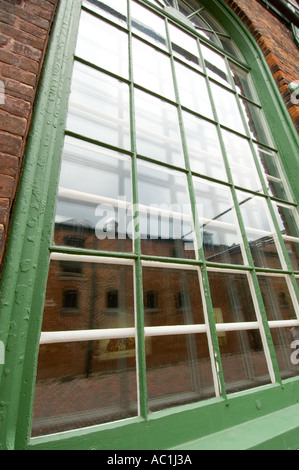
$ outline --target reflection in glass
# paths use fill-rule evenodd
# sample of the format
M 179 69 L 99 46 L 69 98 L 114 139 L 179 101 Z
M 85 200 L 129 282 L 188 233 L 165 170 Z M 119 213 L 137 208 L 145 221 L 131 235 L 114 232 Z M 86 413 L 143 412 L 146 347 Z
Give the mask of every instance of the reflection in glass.
M 244 134 L 245 130 L 235 96 L 234 94 L 219 86 L 211 82 L 211 88 L 215 105 L 217 110 L 218 119 L 221 124 Z
M 206 83 L 205 78 L 201 75 L 177 62 L 176 61 L 175 66 L 180 99 L 182 106 L 189 108 L 189 109 L 209 118 L 213 118 L 213 114 L 211 106 Z
M 134 79 L 135 83 L 140 85 L 157 93 L 172 100 L 175 100 L 170 58 L 139 40 L 133 38 L 133 61 Z
M 280 166 L 278 158 L 277 153 L 264 147 L 255 144 L 254 146 L 257 154 L 260 160 L 262 170 L 263 170 L 269 193 L 273 197 L 286 200 L 290 200 L 286 187 Z
M 128 78 L 129 73 L 128 60 L 128 36 L 126 33 L 86 12 L 82 11 L 81 16 L 77 46 L 76 51 L 76 55 L 87 61 L 116 74 Z
M 224 57 L 207 47 L 202 44 L 201 48 L 205 62 L 207 73 L 210 77 L 227 86 L 231 86 Z
M 231 132 L 223 131 L 223 139 L 234 184 L 241 187 L 250 189 L 256 192 L 261 192 L 262 187 L 249 142 L 245 139 Z
M 119 23 L 124 26 L 126 26 L 127 20 L 127 0 L 109 0 L 106 4 L 98 0 L 84 0 L 83 5 L 105 17 Z
M 183 119 L 187 146 L 191 170 L 197 173 L 227 182 L 227 176 L 225 168 L 220 145 L 216 126 L 189 113 L 183 111 Z
M 216 311 L 217 315 L 215 315 L 216 323 L 248 322 L 257 320 L 255 310 L 248 280 L 247 274 L 237 272 L 233 273 L 229 272 L 218 272 L 209 270 L 208 273 L 213 306 Z M 219 313 L 221 310 L 221 316 Z
M 232 73 L 233 79 L 238 93 L 253 101 L 256 101 L 254 94 L 253 96 L 252 84 L 248 72 L 239 67 L 235 64 L 231 62 L 229 62 L 230 69 Z
M 227 393 L 231 393 L 252 388 L 271 383 L 271 381 L 264 353 L 260 334 L 258 330 L 249 330 L 247 331 L 229 331 L 225 332 L 225 336 L 220 343 L 220 350 L 225 384 Z
M 69 109 L 69 113 L 67 121 L 67 129 L 81 135 L 121 148 L 130 150 L 131 146 L 130 141 L 129 86 L 128 85 L 79 63 L 75 63 L 73 75 Z
M 276 277 L 271 276 L 259 275 L 258 277 L 263 300 L 267 315 L 269 321 L 278 320 L 284 320 L 297 319 L 296 314 L 287 281 L 287 278 L 284 276 Z
M 132 198 L 131 193 L 131 166 L 130 157 L 100 147 L 77 139 L 72 138 L 67 136 L 65 140 L 60 176 L 55 222 L 55 245 L 69 246 L 71 238 L 83 237 L 85 241 L 84 248 L 113 251 L 132 251 L 132 239 L 131 234 L 128 230 L 131 224 L 131 213 L 130 206 Z
M 270 145 L 272 144 L 269 134 L 268 129 L 264 115 L 264 114 L 261 108 L 251 103 L 242 98 L 241 103 L 244 113 L 243 113 L 247 121 L 250 133 L 253 138 L 258 141 L 265 144 Z
M 32 437 L 95 425 L 135 416 L 138 414 L 137 403 L 137 389 L 135 351 L 134 338 L 125 338 L 118 341 L 117 345 L 114 339 L 88 342 L 45 345 L 40 345 L 33 412 Z
M 282 204 L 277 203 L 273 203 L 273 206 L 281 233 L 283 237 L 286 248 L 292 265 L 295 270 L 299 270 L 299 230 L 298 213 L 296 208 Z
M 75 260 L 65 257 L 59 260 L 52 260 L 50 266 L 46 294 L 42 331 L 63 331 L 134 327 L 133 270 L 131 266 L 119 265 L 113 265 L 85 262 L 81 262 L 79 256 Z M 64 293 L 71 290 L 77 292 L 78 301 L 75 309 L 65 309 L 64 302 Z M 108 293 L 113 290 L 118 292 L 118 307 L 111 311 L 107 298 Z
M 207 336 L 204 334 L 186 335 L 155 337 L 150 337 L 146 338 L 147 383 L 148 388 L 149 410 L 154 411 L 197 401 L 215 396 Z
M 180 29 L 170 23 L 169 28 L 173 54 L 177 57 L 184 60 L 184 61 L 197 68 L 202 69 L 199 57 L 199 52 L 198 48 L 197 41 L 194 37 L 192 37 Z
M 173 269 L 143 267 L 143 289 L 145 313 L 145 326 L 155 326 L 205 324 L 200 290 L 198 271 L 193 271 Z
M 135 89 L 136 136 L 137 142 L 137 149 L 138 153 L 156 160 L 178 166 L 184 167 L 184 158 L 181 140 L 177 108 L 159 99 Z
M 229 188 L 216 184 L 206 182 L 194 177 L 194 186 L 199 227 L 201 234 L 206 261 L 221 263 L 244 264 L 242 253 L 243 247 L 241 237 L 239 233 L 237 217 L 231 193 Z
M 140 215 L 139 213 L 140 234 L 143 254 L 157 255 L 158 256 L 194 258 L 194 235 L 191 206 L 188 193 L 187 181 L 185 175 L 171 170 L 164 170 L 160 167 L 139 162 L 138 167 L 138 177 L 139 207 Z
M 165 49 L 167 48 L 165 23 L 163 19 L 149 10 L 133 1 L 130 2 L 132 22 L 132 31 L 134 32 L 148 41 L 156 45 Z
M 298 341 L 299 335 L 298 327 L 294 327 L 290 328 L 275 328 L 271 329 L 271 334 L 275 350 L 275 352 L 282 379 L 285 379 L 294 376 L 298 376 L 298 364 L 292 364 L 292 355 L 295 351 L 295 359 L 298 360 L 298 355 L 296 352 L 296 347 L 295 349 L 291 347 L 293 341 Z
M 248 241 L 255 266 L 267 268 L 280 269 L 281 267 L 281 262 L 279 256 L 280 247 L 276 235 L 272 236 L 275 232 L 272 219 L 265 199 L 261 197 L 252 195 L 241 191 L 237 191 L 237 195 L 240 209 L 242 215 Z

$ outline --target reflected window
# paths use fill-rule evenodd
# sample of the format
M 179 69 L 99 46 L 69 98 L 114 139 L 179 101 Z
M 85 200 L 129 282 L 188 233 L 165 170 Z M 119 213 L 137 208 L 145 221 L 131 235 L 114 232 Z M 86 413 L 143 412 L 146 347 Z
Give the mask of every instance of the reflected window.
M 63 293 L 63 309 L 69 311 L 78 311 L 79 309 L 79 292 L 76 290 L 68 290 Z
M 118 290 L 114 290 L 116 289 L 112 290 L 109 290 L 106 295 L 106 304 L 107 308 L 113 309 L 117 309 L 119 305 L 118 302 Z

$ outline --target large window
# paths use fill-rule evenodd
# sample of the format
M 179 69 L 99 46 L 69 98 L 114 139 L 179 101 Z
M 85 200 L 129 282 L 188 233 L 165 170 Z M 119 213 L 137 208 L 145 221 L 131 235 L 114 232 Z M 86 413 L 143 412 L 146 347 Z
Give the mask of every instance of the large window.
M 299 324 L 298 302 L 299 248 L 298 211 L 281 164 L 281 160 L 253 83 L 250 69 L 233 41 L 223 28 L 198 1 L 84 0 L 82 6 L 73 70 L 56 208 L 55 226 L 41 336 L 34 404 L 32 435 L 37 436 L 139 416 L 144 417 L 153 412 L 253 388 L 298 374 L 298 366 L 291 363 L 291 344 Z M 62 316 L 60 299 L 69 312 Z M 68 240 L 84 240 L 84 243 L 69 243 Z

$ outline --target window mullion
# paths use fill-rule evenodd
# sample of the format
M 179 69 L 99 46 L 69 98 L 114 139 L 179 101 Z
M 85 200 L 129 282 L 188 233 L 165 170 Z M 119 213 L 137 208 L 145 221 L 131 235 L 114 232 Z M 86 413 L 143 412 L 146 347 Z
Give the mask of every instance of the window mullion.
M 207 334 L 208 338 L 215 389 L 216 395 L 222 395 L 223 398 L 226 398 L 225 384 L 218 340 L 212 303 L 209 287 L 209 283 L 207 271 L 205 264 L 205 259 L 203 247 L 203 242 L 200 233 L 200 228 L 198 224 L 198 216 L 196 206 L 196 201 L 188 152 L 182 114 L 182 106 L 181 106 L 177 80 L 176 77 L 175 66 L 167 20 L 167 35 L 170 53 L 171 53 L 171 62 L 176 98 L 177 102 L 179 119 L 181 136 L 187 173 L 187 178 L 189 194 L 191 204 L 194 230 L 195 234 L 196 252 L 202 265 L 202 272 L 201 270 L 202 282 L 199 278 L 200 283 L 204 285 L 202 291 L 203 303 L 206 304 L 206 319 L 208 326 Z
M 137 168 L 137 154 L 136 131 L 135 116 L 134 93 L 133 62 L 133 54 L 131 16 L 130 0 L 128 0 L 128 16 L 129 38 L 129 57 L 130 99 L 131 148 L 133 153 L 132 160 L 132 183 L 133 209 L 134 213 L 132 213 L 134 229 L 134 249 L 136 257 L 134 273 L 135 279 L 134 285 L 135 303 L 135 316 L 137 344 L 136 352 L 137 356 L 136 363 L 137 369 L 138 403 L 140 416 L 146 419 L 148 412 L 147 385 L 146 370 L 146 353 L 145 348 L 144 325 L 143 287 L 142 276 L 141 251 L 141 244 L 139 232 L 138 191 Z

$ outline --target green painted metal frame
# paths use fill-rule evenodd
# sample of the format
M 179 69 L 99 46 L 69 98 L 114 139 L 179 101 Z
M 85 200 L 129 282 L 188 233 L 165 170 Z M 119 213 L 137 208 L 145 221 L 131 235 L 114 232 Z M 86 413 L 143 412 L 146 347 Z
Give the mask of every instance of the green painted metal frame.
M 6 344 L 6 362 L 0 369 L 0 449 L 53 448 L 146 449 L 170 448 L 257 417 L 297 403 L 299 387 L 299 378 L 281 381 L 274 349 L 257 279 L 257 270 L 253 264 L 240 212 L 238 214 L 250 266 L 227 265 L 223 267 L 240 270 L 246 269 L 252 276 L 275 375 L 276 384 L 227 396 L 225 389 L 212 303 L 209 292 L 207 270 L 214 263 L 205 263 L 199 238 L 199 260 L 187 262 L 197 265 L 201 270 L 204 281 L 210 326 L 214 350 L 217 356 L 221 397 L 148 415 L 147 404 L 143 312 L 142 295 L 137 295 L 137 323 L 140 417 L 59 435 L 30 440 L 31 422 L 39 339 L 48 270 L 52 239 L 57 187 L 73 61 L 81 4 L 81 0 L 70 0 L 59 4 L 37 101 L 31 134 L 28 142 L 24 169 L 16 203 L 11 233 L 6 252 L 1 282 L 0 339 Z M 225 28 L 242 50 L 246 51 L 246 57 L 262 106 L 269 118 L 269 123 L 278 148 L 283 158 L 283 164 L 294 195 L 295 202 L 299 200 L 299 190 L 294 169 L 298 171 L 298 136 L 276 87 L 270 72 L 261 53 L 241 22 L 222 1 L 200 0 L 216 18 L 220 16 Z M 113 254 L 115 256 L 135 259 L 135 279 L 137 291 L 142 293 L 142 260 L 159 258 L 142 256 L 138 236 L 134 238 L 135 254 Z M 133 201 L 138 202 L 136 171 L 137 155 L 134 127 L 134 115 L 131 114 L 133 189 Z M 192 179 L 186 146 L 184 146 L 189 190 L 193 201 L 193 215 L 196 220 Z M 132 70 L 130 66 L 131 74 L 129 79 L 131 106 L 134 99 Z M 298 286 L 290 265 L 288 266 L 298 298 Z M 254 405 L 260 398 L 265 404 L 263 411 Z M 229 183 L 236 203 L 235 188 L 230 177 Z M 273 211 L 270 196 L 265 193 L 269 208 Z M 132 61 L 131 48 L 132 31 L 129 31 L 130 44 L 129 55 Z M 184 127 L 180 118 L 182 138 L 184 142 Z M 144 5 L 152 7 L 150 2 L 143 0 Z M 179 117 L 182 108 L 178 100 Z M 77 252 L 74 248 L 62 252 Z M 187 263 L 183 258 L 175 263 Z M 100 252 L 101 257 L 112 254 Z M 170 264 L 173 259 L 162 259 Z M 99 252 L 87 252 L 99 256 Z M 228 160 L 225 164 L 229 172 Z M 138 212 L 135 217 L 137 227 Z M 173 71 L 174 62 L 171 56 Z M 215 122 L 219 129 L 216 116 Z

